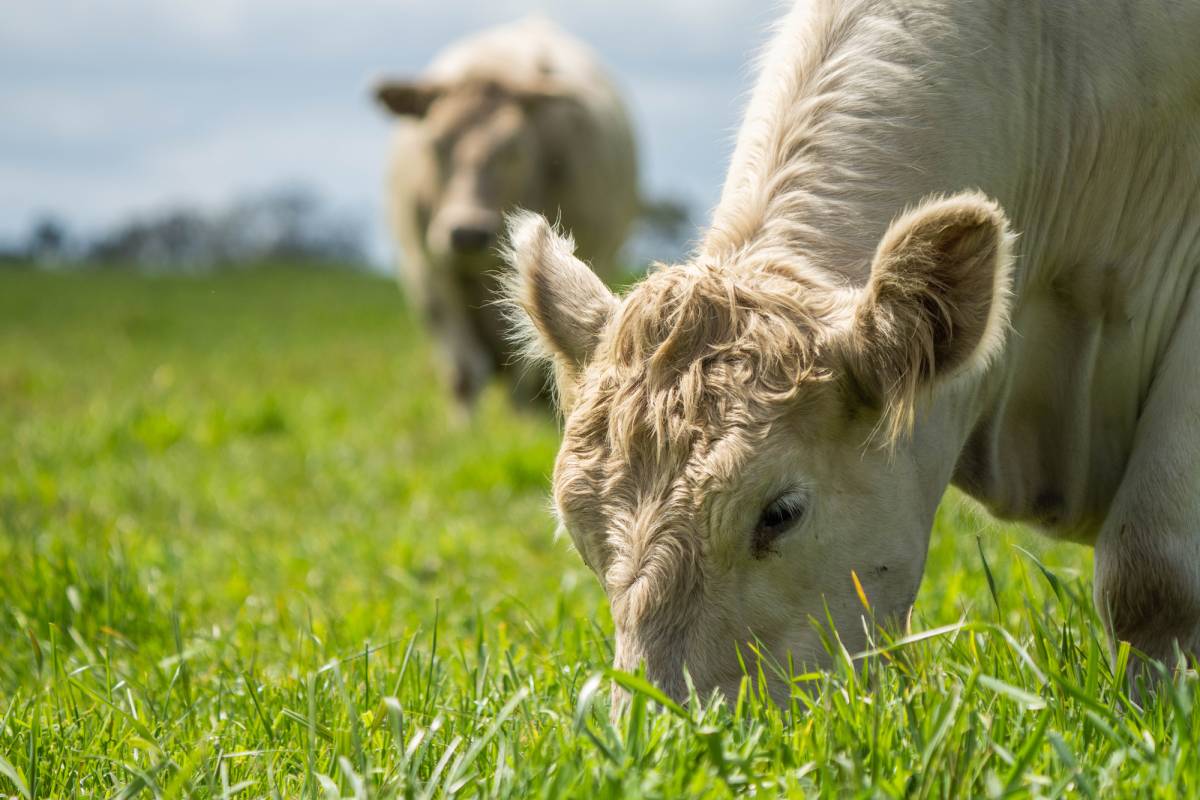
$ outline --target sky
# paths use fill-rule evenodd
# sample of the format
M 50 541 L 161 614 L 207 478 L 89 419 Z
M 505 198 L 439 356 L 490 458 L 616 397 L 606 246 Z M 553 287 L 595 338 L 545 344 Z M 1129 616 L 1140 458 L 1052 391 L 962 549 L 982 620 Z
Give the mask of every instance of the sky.
M 770 0 L 475 0 L 42 0 L 5 2 L 0 42 L 0 241 L 22 235 L 36 216 L 50 211 L 86 235 L 133 215 L 180 202 L 216 209 L 238 196 L 288 183 L 314 187 L 340 212 L 361 217 L 369 227 L 372 256 L 381 263 L 389 253 L 380 210 L 390 120 L 369 101 L 367 88 L 376 77 L 416 75 L 445 44 L 467 33 L 533 13 L 549 17 L 592 46 L 624 92 L 637 127 L 645 194 L 683 197 L 702 221 L 717 199 L 739 118 L 752 82 L 751 63 L 780 7 Z

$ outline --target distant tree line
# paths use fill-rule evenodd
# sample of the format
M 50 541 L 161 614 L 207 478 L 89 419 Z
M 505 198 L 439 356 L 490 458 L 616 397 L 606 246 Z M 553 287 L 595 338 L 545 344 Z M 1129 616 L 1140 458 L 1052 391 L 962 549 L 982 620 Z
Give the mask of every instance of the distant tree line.
M 53 213 L 39 216 L 18 241 L 0 244 L 0 266 L 86 267 L 136 269 L 151 272 L 198 272 L 260 264 L 294 264 L 357 267 L 366 265 L 365 231 L 361 220 L 332 212 L 313 189 L 291 184 L 243 197 L 214 212 L 183 204 L 128 218 L 93 236 L 81 235 Z M 679 258 L 696 231 L 688 205 L 676 198 L 662 197 L 644 201 L 626 252 L 631 265 Z
M 149 271 L 184 272 L 269 263 L 357 266 L 365 263 L 364 229 L 359 220 L 330 211 L 315 191 L 303 186 L 285 186 L 243 197 L 214 213 L 183 204 L 127 219 L 88 239 L 72 232 L 67 224 L 53 214 L 36 218 L 22 241 L 0 246 L 0 263 L 51 266 L 92 265 L 111 268 L 134 268 Z

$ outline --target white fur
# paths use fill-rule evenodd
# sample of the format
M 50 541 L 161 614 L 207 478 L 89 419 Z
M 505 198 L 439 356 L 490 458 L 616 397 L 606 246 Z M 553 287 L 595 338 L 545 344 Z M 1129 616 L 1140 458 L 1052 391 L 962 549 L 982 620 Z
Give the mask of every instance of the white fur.
M 890 454 L 861 446 L 878 420 L 827 388 L 839 364 L 822 364 L 766 431 L 739 401 L 755 395 L 705 375 L 705 349 L 690 341 L 679 384 L 656 395 L 666 409 L 718 387 L 730 416 L 695 428 L 708 447 L 686 454 L 687 438 L 663 460 L 636 463 L 589 441 L 604 420 L 614 432 L 636 431 L 636 421 L 606 418 L 606 411 L 648 389 L 636 364 L 610 364 L 602 354 L 578 384 L 581 411 L 568 418 L 556 483 L 565 522 L 591 564 L 621 564 L 620 585 L 611 584 L 621 667 L 645 659 L 653 677 L 677 693 L 684 663 L 702 690 L 736 683 L 733 644 L 759 638 L 780 662 L 823 660 L 809 619 L 831 617 L 851 651 L 866 643 L 851 572 L 857 574 L 879 619 L 903 620 L 918 590 L 935 508 L 951 481 L 1004 518 L 1030 521 L 1054 535 L 1096 545 L 1096 599 L 1113 635 L 1159 658 L 1200 650 L 1200 211 L 1200 2 L 1089 0 L 1015 4 L 1002 0 L 811 0 L 795 3 L 766 52 L 713 224 L 693 263 L 665 269 L 631 291 L 615 318 L 647 331 L 645 297 L 682 297 L 702 274 L 707 286 L 754 287 L 767 299 L 781 274 L 801 281 L 800 300 L 829 313 L 812 314 L 817 355 L 836 349 L 855 327 L 843 301 L 868 291 L 879 242 L 900 233 L 905 208 L 928 208 L 929 197 L 992 197 L 1009 221 L 994 267 L 987 323 L 968 363 L 952 380 L 930 381 L 916 406 L 915 426 Z M 804 486 L 812 502 L 803 528 L 767 558 L 753 558 L 748 543 L 759 509 L 789 486 Z M 704 320 L 662 309 L 664 319 Z M 713 343 L 734 353 L 738 342 Z

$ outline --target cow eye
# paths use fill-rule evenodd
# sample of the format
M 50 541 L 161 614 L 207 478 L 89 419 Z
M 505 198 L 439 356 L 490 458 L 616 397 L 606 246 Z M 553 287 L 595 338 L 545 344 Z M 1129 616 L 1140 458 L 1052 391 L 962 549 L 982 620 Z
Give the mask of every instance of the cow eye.
M 752 550 L 755 555 L 760 557 L 770 551 L 774 542 L 802 521 L 806 509 L 804 496 L 797 492 L 788 492 L 773 501 L 765 507 L 760 516 L 753 535 Z

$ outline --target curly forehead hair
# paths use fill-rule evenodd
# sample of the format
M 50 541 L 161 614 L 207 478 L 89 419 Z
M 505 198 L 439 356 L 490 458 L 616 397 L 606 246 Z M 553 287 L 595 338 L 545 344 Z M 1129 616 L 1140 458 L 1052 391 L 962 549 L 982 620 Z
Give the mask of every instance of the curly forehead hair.
M 706 450 L 733 435 L 747 438 L 765 430 L 796 395 L 802 382 L 826 377 L 818 364 L 823 319 L 832 311 L 832 292 L 795 268 L 777 265 L 735 270 L 699 263 L 654 271 L 628 294 L 599 343 L 592 361 L 581 377 L 576 406 L 571 409 L 567 433 L 577 446 L 599 445 L 611 458 L 624 462 L 679 463 L 699 448 Z

